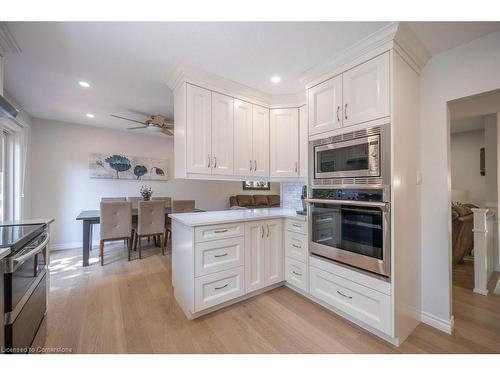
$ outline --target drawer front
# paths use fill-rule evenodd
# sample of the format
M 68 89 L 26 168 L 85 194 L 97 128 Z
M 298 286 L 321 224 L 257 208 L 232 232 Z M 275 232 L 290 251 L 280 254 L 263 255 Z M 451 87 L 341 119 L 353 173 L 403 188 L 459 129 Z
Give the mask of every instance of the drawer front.
M 197 312 L 241 296 L 244 294 L 244 266 L 196 278 L 195 281 L 195 312 Z
M 244 265 L 244 237 L 237 237 L 226 239 L 197 243 L 195 246 L 195 276 L 197 277 L 233 268 Z
M 310 266 L 310 293 L 315 297 L 365 323 L 389 335 L 392 335 L 391 322 L 391 318 L 390 297 L 382 293 L 316 268 Z
M 308 245 L 307 236 L 303 234 L 299 234 L 291 231 L 285 231 L 285 256 L 293 258 L 303 263 L 307 263 L 308 255 Z
M 242 236 L 244 235 L 244 223 L 229 223 L 227 224 L 222 224 L 206 226 L 198 227 L 195 228 L 195 242 L 201 242 L 220 239 Z
M 289 283 L 305 292 L 309 291 L 308 290 L 307 286 L 308 280 L 308 270 L 306 264 L 303 263 L 291 258 L 287 257 L 285 259 L 285 280 Z
M 285 224 L 286 230 L 287 230 L 307 235 L 307 223 L 306 221 L 302 221 L 287 219 Z

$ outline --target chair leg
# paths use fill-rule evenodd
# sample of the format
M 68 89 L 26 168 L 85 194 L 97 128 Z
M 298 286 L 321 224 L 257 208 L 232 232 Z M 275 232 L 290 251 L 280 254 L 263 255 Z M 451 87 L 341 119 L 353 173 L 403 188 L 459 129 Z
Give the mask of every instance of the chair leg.
M 99 249 L 99 253 L 101 264 L 102 267 L 104 264 L 104 242 L 102 239 L 100 242 Z
M 139 259 L 142 259 L 142 250 L 140 238 L 141 240 L 141 238 L 138 234 L 137 238 L 138 244 L 139 255 Z
M 131 237 L 126 240 L 127 244 L 128 256 L 128 260 L 130 263 L 131 259 L 131 250 L 133 239 L 132 235 Z
M 164 243 L 165 235 L 163 234 L 158 237 L 160 237 L 161 247 L 163 257 L 165 255 L 164 248 Z

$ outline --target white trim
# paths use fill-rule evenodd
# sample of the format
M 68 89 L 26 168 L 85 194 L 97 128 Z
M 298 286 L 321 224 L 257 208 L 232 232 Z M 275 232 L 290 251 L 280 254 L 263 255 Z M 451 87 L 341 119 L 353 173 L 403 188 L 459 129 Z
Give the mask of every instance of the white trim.
M 422 311 L 421 314 L 421 320 L 422 322 L 435 328 L 451 335 L 453 331 L 454 325 L 454 316 L 452 316 L 450 320 L 446 320 L 438 317 L 430 313 L 429 313 Z
M 500 272 L 500 264 L 496 264 L 494 268 L 496 272 Z
M 488 291 L 488 290 L 479 289 L 477 288 L 473 288 L 473 292 L 476 293 L 486 296 L 487 296 L 489 292 Z

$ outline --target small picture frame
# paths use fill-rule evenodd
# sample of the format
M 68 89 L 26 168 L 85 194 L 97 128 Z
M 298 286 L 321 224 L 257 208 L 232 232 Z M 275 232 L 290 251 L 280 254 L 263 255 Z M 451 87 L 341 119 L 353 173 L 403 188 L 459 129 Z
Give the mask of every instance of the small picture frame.
M 243 181 L 242 186 L 243 190 L 270 190 L 270 182 L 268 181 Z
M 481 148 L 480 149 L 480 174 L 481 176 L 485 176 L 485 148 L 483 147 Z

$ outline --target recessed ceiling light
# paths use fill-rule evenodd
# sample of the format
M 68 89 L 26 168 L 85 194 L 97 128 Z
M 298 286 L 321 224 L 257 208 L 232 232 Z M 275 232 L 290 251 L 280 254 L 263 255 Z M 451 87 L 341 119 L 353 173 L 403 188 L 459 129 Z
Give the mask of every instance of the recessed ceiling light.
M 90 118 L 94 118 L 95 117 L 94 114 L 88 113 L 87 112 L 86 117 Z
M 282 79 L 278 76 L 274 76 L 271 78 L 271 82 L 274 83 L 279 83 L 281 80 Z
M 84 81 L 79 81 L 78 83 L 81 87 L 88 88 L 90 87 L 90 84 L 88 82 Z

